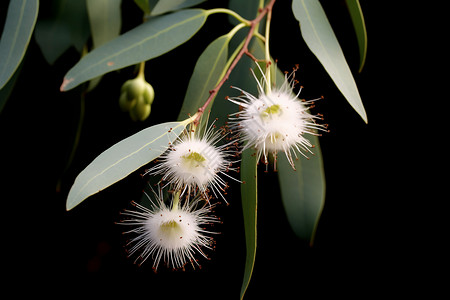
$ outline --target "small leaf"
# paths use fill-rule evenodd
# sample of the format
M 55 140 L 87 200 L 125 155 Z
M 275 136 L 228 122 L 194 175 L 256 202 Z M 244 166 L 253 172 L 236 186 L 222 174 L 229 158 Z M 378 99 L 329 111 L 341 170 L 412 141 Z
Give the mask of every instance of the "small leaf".
M 90 35 L 90 31 L 86 5 L 86 1 L 55 1 L 54 4 L 56 5 L 53 16 L 47 19 L 41 19 L 36 23 L 35 37 L 36 41 L 40 48 L 46 60 L 49 64 L 53 64 L 64 52 L 72 46 L 81 54 L 86 43 Z
M 77 177 L 68 195 L 66 206 L 67 210 L 72 209 L 88 197 L 100 191 L 125 177 L 142 166 L 150 162 L 162 154 L 184 129 L 186 125 L 191 121 L 189 119 L 179 122 L 171 122 L 159 124 L 145 129 L 117 143 L 102 153 L 89 164 Z
M 6 20 L 0 42 L 0 90 L 8 82 L 15 72 L 22 60 L 29 43 L 32 33 L 34 29 L 38 14 L 39 2 L 38 0 L 16 0 L 14 1 L 10 1 L 6 18 Z
M 173 0 L 169 1 L 165 0 L 160 0 L 153 8 L 150 15 L 153 16 L 160 15 L 169 12 L 178 10 L 189 7 L 194 6 L 203 2 L 207 0 Z
M 355 82 L 344 56 L 343 52 L 321 5 L 318 0 L 293 0 L 292 9 L 295 17 L 300 23 L 300 27 L 303 38 L 310 49 L 316 56 L 341 92 L 350 104 L 367 124 L 367 116 L 363 105 Z
M 346 0 L 346 2 L 355 30 L 359 48 L 360 60 L 359 72 L 361 72 L 364 66 L 366 58 L 367 50 L 367 33 L 363 13 L 360 5 L 359 0 Z
M 86 2 L 93 43 L 93 49 L 97 48 L 102 45 L 119 36 L 121 27 L 121 4 L 122 0 L 87 0 Z M 91 80 L 89 83 L 88 91 L 92 90 L 100 81 L 102 77 L 100 76 Z
M 175 48 L 190 39 L 203 25 L 207 17 L 207 11 L 199 9 L 187 9 L 171 14 L 153 18 L 89 53 L 85 56 L 67 73 L 61 86 L 61 91 L 66 91 L 73 88 L 81 83 L 98 76 L 115 70 L 157 57 Z
M 138 6 L 144 13 L 145 14 L 149 14 L 150 12 L 150 7 L 149 0 L 134 0 L 134 1 Z
M 228 52 L 228 45 L 230 38 L 227 34 L 218 38 L 207 47 L 198 59 L 189 83 L 182 107 L 178 117 L 178 120 L 187 118 L 188 114 L 194 115 L 198 108 L 202 106 L 209 96 L 209 91 L 215 87 L 226 64 Z
M 121 27 L 121 4 L 122 0 L 87 0 L 86 3 L 94 49 L 119 36 Z
M 278 154 L 278 175 L 282 199 L 288 220 L 295 234 L 300 238 L 309 242 L 312 246 L 318 222 L 325 202 L 325 179 L 322 158 L 318 138 L 314 136 L 307 136 L 311 143 L 315 145 L 313 151 L 315 155 L 310 155 L 309 160 L 300 155 L 299 160 L 294 160 L 296 170 L 294 171 L 283 153 Z
M 246 258 L 243 282 L 240 295 L 242 300 L 248 287 L 252 274 L 256 255 L 257 225 L 257 160 L 253 149 L 247 149 L 242 153 L 241 174 L 241 181 L 244 181 L 241 185 L 241 194 L 243 213 L 246 244 Z

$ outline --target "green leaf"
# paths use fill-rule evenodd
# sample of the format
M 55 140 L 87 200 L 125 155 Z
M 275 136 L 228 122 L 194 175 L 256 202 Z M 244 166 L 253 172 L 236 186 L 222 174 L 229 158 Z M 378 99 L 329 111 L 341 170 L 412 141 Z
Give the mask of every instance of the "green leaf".
M 252 20 L 257 16 L 258 12 L 259 5 L 261 1 L 257 0 L 244 0 L 246 1 L 238 0 L 230 0 L 228 6 L 230 10 L 234 11 L 244 18 L 248 20 Z M 235 18 L 230 16 L 229 19 L 232 24 L 236 25 L 240 22 L 235 19 Z
M 363 105 L 355 82 L 350 69 L 348 66 L 341 48 L 322 7 L 318 0 L 293 0 L 292 9 L 295 17 L 300 23 L 300 27 L 303 38 L 310 49 L 316 56 L 341 92 L 350 104 L 367 124 L 367 116 Z
M 94 49 L 119 36 L 121 27 L 121 4 L 122 0 L 87 0 L 86 2 L 93 43 L 93 47 Z M 89 83 L 88 91 L 92 90 L 100 81 L 102 77 L 100 76 L 91 80 Z
M 150 12 L 150 7 L 149 0 L 134 0 L 134 1 L 138 6 L 144 13 L 145 14 L 149 14 Z
M 179 122 L 169 122 L 156 125 L 145 129 L 117 143 L 102 153 L 89 164 L 77 177 L 68 195 L 66 206 L 67 210 L 72 209 L 88 197 L 100 191 L 125 177 L 142 166 L 150 162 L 162 154 L 168 147 L 181 133 L 190 121 L 189 119 Z
M 115 70 L 157 57 L 175 48 L 190 39 L 203 25 L 207 17 L 207 11 L 199 9 L 189 9 L 151 19 L 113 40 L 87 54 L 67 73 L 61 86 L 61 91 L 66 91 L 73 88 L 81 83 L 98 76 Z
M 198 59 L 189 83 L 182 107 L 178 117 L 178 120 L 187 118 L 188 114 L 194 115 L 198 108 L 202 106 L 209 96 L 209 91 L 213 89 L 220 79 L 221 74 L 226 65 L 228 53 L 228 45 L 230 38 L 227 34 L 218 38 L 207 47 Z
M 278 154 L 278 175 L 282 199 L 288 220 L 295 234 L 300 238 L 308 242 L 312 245 L 319 220 L 325 201 L 325 179 L 321 152 L 317 136 L 307 136 L 311 143 L 315 145 L 313 151 L 315 155 L 310 155 L 310 159 L 300 156 L 298 160 L 294 160 L 296 170 L 294 171 L 283 153 Z
M 21 62 L 29 43 L 32 33 L 34 29 L 38 14 L 39 2 L 38 0 L 13 0 L 15 1 L 10 1 L 3 31 L 0 42 L 0 89 L 2 89 L 11 78 Z
M 86 1 L 79 1 L 62 0 L 58 1 L 54 1 L 53 13 L 50 19 L 40 19 L 37 23 L 35 33 L 35 38 L 45 58 L 49 64 L 53 64 L 64 52 L 72 46 L 81 54 L 86 43 L 90 35 L 90 31 L 86 5 Z
M 359 0 L 346 0 L 346 2 L 353 24 L 355 30 L 358 43 L 360 57 L 360 61 L 359 72 L 361 72 L 364 66 L 366 58 L 367 50 L 367 33 L 363 13 L 360 5 Z
M 169 1 L 165 0 L 160 0 L 153 8 L 150 15 L 153 16 L 159 15 L 172 11 L 180 10 L 180 9 L 189 7 L 194 6 L 203 2 L 207 0 L 173 0 Z
M 248 286 L 252 275 L 255 259 L 256 252 L 257 228 L 257 159 L 253 149 L 247 149 L 242 153 L 241 172 L 241 181 L 244 181 L 241 185 L 241 194 L 243 213 L 246 244 L 246 258 L 243 282 L 240 295 L 242 300 L 243 298 Z
M 86 2 L 92 38 L 94 49 L 119 36 L 121 27 L 121 4 L 122 0 L 87 0 Z

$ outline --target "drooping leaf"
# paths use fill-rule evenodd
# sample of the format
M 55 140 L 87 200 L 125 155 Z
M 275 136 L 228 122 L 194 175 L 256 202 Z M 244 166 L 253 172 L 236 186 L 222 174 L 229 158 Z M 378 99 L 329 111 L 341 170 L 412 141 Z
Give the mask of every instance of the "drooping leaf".
M 88 197 L 102 190 L 125 177 L 142 166 L 150 162 L 162 154 L 184 129 L 186 125 L 191 121 L 189 119 L 179 122 L 169 122 L 156 125 L 145 129 L 117 143 L 102 153 L 89 164 L 77 177 L 68 195 L 66 206 L 67 210 L 72 209 Z
M 150 15 L 154 16 L 163 14 L 169 12 L 179 10 L 183 8 L 192 7 L 205 1 L 207 0 L 173 0 L 169 1 L 165 0 L 161 0 L 156 3 L 156 4 L 151 11 Z
M 54 11 L 51 17 L 47 19 L 41 19 L 36 23 L 35 37 L 36 41 L 40 48 L 44 57 L 49 64 L 53 64 L 62 54 L 72 46 L 81 54 L 86 43 L 90 35 L 90 29 L 86 5 L 86 1 L 76 1 L 62 0 L 54 3 Z
M 299 158 L 296 161 L 294 158 L 295 172 L 284 155 L 281 151 L 278 156 L 277 165 L 282 201 L 284 206 L 288 221 L 295 234 L 301 239 L 307 241 L 312 245 L 314 240 L 315 233 L 324 204 L 325 198 L 325 178 L 323 166 L 323 160 L 318 137 L 313 135 L 306 134 L 305 137 L 315 146 L 312 150 L 314 155 L 308 153 L 309 160 L 298 153 Z M 278 68 L 272 79 L 274 85 L 280 87 L 285 80 L 285 75 Z
M 295 17 L 300 23 L 300 27 L 303 38 L 310 49 L 316 56 L 341 92 L 350 104 L 367 124 L 367 116 L 355 82 L 338 41 L 334 33 L 322 7 L 318 0 L 293 0 L 292 9 Z
M 366 58 L 367 50 L 367 33 L 363 13 L 360 5 L 359 0 L 346 0 L 346 2 L 352 21 L 355 30 L 358 43 L 360 58 L 359 72 L 361 72 L 364 66 Z
M 207 17 L 207 11 L 199 9 L 187 9 L 171 14 L 153 18 L 87 54 L 67 73 L 61 86 L 61 91 L 66 91 L 73 88 L 81 83 L 100 75 L 128 66 L 157 57 L 175 48 L 190 39 L 203 25 Z
M 90 25 L 94 49 L 119 36 L 121 27 L 121 4 L 122 0 L 87 0 L 86 2 Z M 100 82 L 101 76 L 99 76 L 90 81 L 88 89 L 90 91 Z
M 316 136 L 306 136 L 315 147 L 312 151 L 316 154 L 310 156 L 309 160 L 301 155 L 298 160 L 294 160 L 296 170 L 294 171 L 283 153 L 278 154 L 278 175 L 282 199 L 288 220 L 295 234 L 300 238 L 308 242 L 312 245 L 318 223 L 325 201 L 325 180 L 322 157 L 318 139 Z
M 1 90 L 14 74 L 22 60 L 29 43 L 37 19 L 39 4 L 39 0 L 17 0 L 15 1 L 10 1 L 7 14 L 6 20 L 0 42 L 0 88 Z
M 229 9 L 236 12 L 245 19 L 250 20 L 254 19 L 258 13 L 258 11 L 259 5 L 261 1 L 257 0 L 246 0 L 244 1 L 240 0 L 230 0 L 228 6 Z M 236 25 L 239 23 L 238 22 L 235 18 L 230 16 L 229 19 L 232 24 Z
M 87 0 L 86 3 L 89 20 L 94 49 L 119 36 L 121 27 L 121 4 L 122 0 Z
M 244 181 L 241 185 L 241 194 L 243 213 L 246 244 L 246 258 L 243 281 L 240 295 L 242 300 L 248 287 L 253 271 L 255 260 L 257 241 L 257 159 L 253 149 L 247 149 L 242 153 L 241 172 L 241 181 Z
M 228 45 L 230 38 L 227 34 L 218 38 L 207 47 L 198 59 L 189 83 L 182 107 L 178 117 L 178 120 L 187 118 L 188 114 L 193 115 L 199 107 L 201 107 L 210 95 L 209 91 L 215 87 L 226 64 L 228 52 Z
M 20 74 L 22 68 L 24 64 L 24 60 L 22 60 L 22 61 L 19 65 L 19 66 L 16 70 L 13 75 L 2 89 L 0 89 L 0 114 L 2 113 L 4 106 L 5 108 L 6 103 L 12 92 L 15 86 L 17 80 Z

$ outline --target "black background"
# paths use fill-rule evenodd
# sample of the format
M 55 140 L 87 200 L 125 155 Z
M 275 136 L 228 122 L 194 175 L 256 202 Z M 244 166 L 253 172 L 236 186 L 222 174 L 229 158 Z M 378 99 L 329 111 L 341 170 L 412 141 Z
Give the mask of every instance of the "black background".
M 33 37 L 26 55 L 24 67 L 13 92 L 0 116 L 2 191 L 4 246 L 4 264 L 11 266 L 8 277 L 27 282 L 43 281 L 39 286 L 40 291 L 64 294 L 69 291 L 106 295 L 125 292 L 131 295 L 147 295 L 149 300 L 157 292 L 171 299 L 189 296 L 199 299 L 236 299 L 240 293 L 245 259 L 245 242 L 238 185 L 229 189 L 230 206 L 221 205 L 215 210 L 224 222 L 215 228 L 222 233 L 216 237 L 216 250 L 208 253 L 211 260 L 200 259 L 201 270 L 172 271 L 162 268 L 154 275 L 150 262 L 139 267 L 126 257 L 122 227 L 114 223 L 120 220 L 119 212 L 128 207 L 131 200 L 139 199 L 145 184 L 138 171 L 85 201 L 70 212 L 66 212 L 65 205 L 67 194 L 77 174 L 100 153 L 113 144 L 143 128 L 162 122 L 176 119 L 196 60 L 206 46 L 216 37 L 229 31 L 231 27 L 225 15 L 212 15 L 195 37 L 175 50 L 147 63 L 146 78 L 154 87 L 156 95 L 149 120 L 135 123 L 117 107 L 121 83 L 133 77 L 134 68 L 128 68 L 106 75 L 96 89 L 85 96 L 85 116 L 81 136 L 76 155 L 69 169 L 63 173 L 71 149 L 80 111 L 79 90 L 61 93 L 59 89 L 63 76 L 79 60 L 79 54 L 72 48 L 51 67 L 45 62 Z M 344 51 L 355 78 L 370 122 L 366 125 L 340 93 L 321 65 L 303 42 L 298 25 L 290 10 L 291 1 L 277 1 L 274 7 L 270 51 L 281 69 L 289 71 L 299 63 L 298 79 L 305 88 L 302 97 L 308 99 L 323 95 L 325 99 L 318 102 L 314 112 L 323 114 L 331 132 L 320 138 L 324 160 L 327 188 L 326 201 L 313 248 L 298 240 L 288 226 L 279 197 L 276 174 L 259 172 L 258 247 L 254 272 L 246 297 L 251 300 L 272 292 L 282 298 L 311 291 L 335 291 L 351 294 L 355 285 L 375 288 L 386 283 L 384 279 L 373 280 L 374 274 L 382 270 L 386 259 L 393 259 L 398 265 L 392 265 L 389 274 L 395 274 L 402 263 L 401 256 L 395 245 L 398 241 L 397 230 L 386 228 L 391 216 L 390 209 L 394 191 L 389 192 L 391 178 L 397 175 L 385 171 L 389 147 L 380 142 L 387 137 L 381 126 L 387 117 L 385 102 L 379 100 L 380 81 L 374 79 L 380 70 L 377 25 L 367 1 L 361 1 L 369 38 L 367 61 L 362 73 L 357 73 L 359 60 L 357 42 L 344 1 L 321 1 Z M 131 1 L 123 1 L 123 33 L 139 24 L 141 14 Z M 203 7 L 226 7 L 226 1 L 208 1 Z M 41 15 L 45 14 L 45 4 L 41 3 Z M 344 283 L 338 288 L 333 287 L 336 282 Z M 55 193 L 56 183 L 60 180 L 61 184 Z M 6 14 L 2 6 L 1 18 Z

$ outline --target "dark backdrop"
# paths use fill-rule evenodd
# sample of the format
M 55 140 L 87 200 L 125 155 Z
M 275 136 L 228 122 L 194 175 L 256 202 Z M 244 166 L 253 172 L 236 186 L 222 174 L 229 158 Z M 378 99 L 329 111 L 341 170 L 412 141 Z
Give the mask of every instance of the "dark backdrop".
M 120 220 L 119 212 L 128 207 L 131 200 L 139 199 L 145 183 L 138 171 L 89 199 L 68 213 L 64 208 L 67 194 L 77 174 L 100 153 L 113 144 L 145 127 L 158 123 L 176 119 L 196 59 L 211 41 L 231 28 L 225 16 L 213 15 L 193 39 L 173 51 L 147 63 L 146 78 L 155 87 L 156 96 L 150 117 L 144 122 L 133 123 L 127 114 L 120 111 L 118 104 L 120 86 L 127 79 L 133 77 L 134 69 L 128 68 L 106 75 L 96 89 L 86 95 L 84 121 L 77 151 L 70 168 L 64 172 L 72 145 L 80 112 L 80 91 L 58 92 L 63 76 L 78 60 L 79 56 L 74 49 L 69 50 L 52 66 L 46 64 L 33 38 L 25 59 L 25 64 L 14 91 L 0 116 L 0 131 L 2 170 L 2 198 L 4 221 L 4 263 L 12 266 L 8 274 L 24 282 L 42 281 L 40 290 L 63 294 L 69 291 L 97 291 L 99 295 L 120 292 L 151 296 L 157 292 L 170 295 L 167 299 L 178 298 L 187 295 L 201 299 L 237 299 L 241 286 L 245 256 L 245 243 L 238 185 L 229 189 L 230 206 L 220 205 L 216 211 L 225 224 L 215 226 L 221 233 L 216 239 L 216 250 L 208 253 L 211 260 L 200 259 L 202 269 L 173 272 L 162 268 L 154 275 L 149 262 L 141 267 L 133 265 L 123 248 L 126 238 L 121 234 L 123 227 L 114 224 Z M 246 299 L 254 299 L 267 293 L 277 293 L 280 299 L 319 286 L 330 291 L 330 283 L 342 281 L 341 290 L 351 289 L 354 284 L 372 284 L 371 277 L 382 263 L 384 254 L 389 253 L 389 232 L 383 229 L 386 218 L 386 191 L 380 191 L 380 182 L 388 180 L 380 174 L 386 150 L 376 142 L 385 109 L 374 91 L 381 86 L 373 80 L 377 68 L 376 28 L 367 1 L 361 1 L 369 37 L 369 47 L 366 64 L 361 74 L 357 73 L 359 61 L 357 43 L 344 1 L 321 1 L 328 15 L 355 77 L 369 120 L 368 126 L 348 104 L 301 38 L 297 22 L 290 11 L 291 1 L 277 1 L 274 7 L 271 40 L 271 51 L 281 69 L 290 71 L 295 64 L 301 65 L 297 76 L 305 89 L 302 98 L 310 99 L 323 95 L 325 99 L 318 102 L 315 111 L 323 114 L 331 132 L 320 138 L 323 153 L 327 186 L 326 201 L 313 248 L 297 239 L 284 218 L 275 174 L 261 172 L 259 178 L 260 194 L 258 210 L 258 248 L 253 276 Z M 128 0 L 122 33 L 140 23 L 139 12 Z

